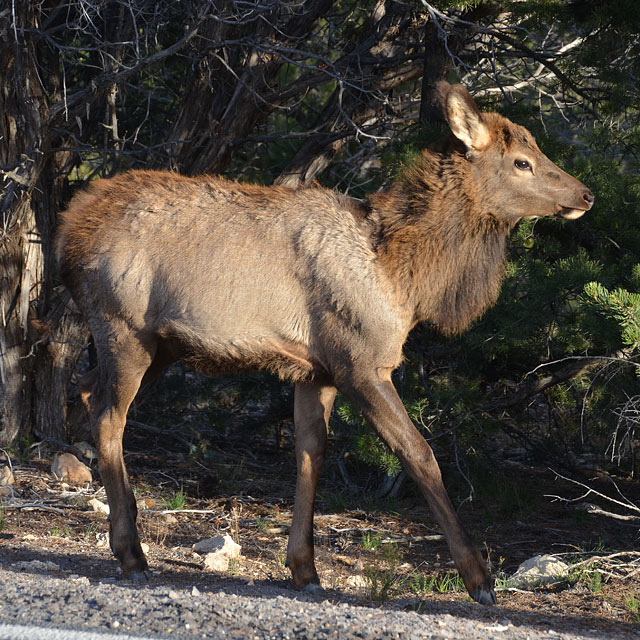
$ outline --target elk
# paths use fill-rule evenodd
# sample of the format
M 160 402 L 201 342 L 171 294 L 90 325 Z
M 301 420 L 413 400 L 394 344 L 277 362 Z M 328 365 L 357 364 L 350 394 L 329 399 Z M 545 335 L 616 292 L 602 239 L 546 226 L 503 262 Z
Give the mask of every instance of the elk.
M 445 535 L 452 557 L 472 599 L 488 605 L 496 601 L 486 564 L 459 521 L 446 492 L 432 450 L 411 422 L 390 378 L 402 359 L 402 348 L 410 330 L 419 322 L 428 321 L 447 335 L 462 331 L 496 301 L 503 277 L 508 235 L 521 217 L 556 216 L 574 220 L 590 209 L 595 199 L 588 189 L 543 156 L 530 132 L 496 113 L 481 113 L 465 87 L 441 82 L 437 88 L 451 133 L 439 152 L 427 150 L 387 191 L 374 193 L 366 204 L 317 185 L 298 188 L 244 184 L 210 176 L 189 177 L 158 171 L 129 171 L 111 179 L 98 180 L 76 196 L 62 216 L 55 244 L 61 275 L 89 325 L 97 353 L 97 367 L 80 379 L 80 387 L 98 450 L 100 470 L 110 507 L 110 542 L 126 576 L 141 579 L 148 567 L 136 529 L 136 505 L 123 461 L 122 438 L 128 409 L 139 389 L 179 358 L 206 374 L 264 368 L 295 384 L 294 401 L 297 477 L 293 517 L 286 559 L 296 586 L 319 586 L 313 551 L 314 497 L 326 447 L 329 418 L 337 389 L 352 401 L 385 443 L 396 454 L 425 497 Z

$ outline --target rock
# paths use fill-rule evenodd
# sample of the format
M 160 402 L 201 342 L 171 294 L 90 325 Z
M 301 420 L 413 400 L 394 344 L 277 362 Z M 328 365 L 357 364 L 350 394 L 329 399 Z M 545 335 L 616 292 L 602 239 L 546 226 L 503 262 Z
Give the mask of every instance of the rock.
M 80 484 L 91 483 L 93 479 L 90 469 L 73 455 L 69 453 L 58 454 L 54 460 L 51 469 L 54 476 L 60 480 L 64 480 L 72 484 Z
M 368 582 L 365 576 L 358 574 L 349 576 L 347 580 L 347 584 L 352 587 L 361 588 L 365 588 L 368 586 Z
M 568 574 L 569 566 L 550 554 L 546 554 L 533 557 L 522 563 L 512 577 L 508 581 L 508 586 L 523 589 L 531 589 L 538 586 L 557 582 Z
M 202 540 L 196 543 L 192 547 L 193 550 L 199 553 L 205 553 L 220 552 L 232 558 L 240 556 L 240 552 L 241 546 L 235 543 L 229 535 L 224 535 Z
M 0 485 L 0 497 L 3 496 L 8 496 L 12 495 L 13 490 L 10 486 L 6 485 Z
M 0 486 L 6 486 L 14 484 L 15 482 L 14 476 L 10 467 L 2 465 L 4 466 L 0 466 Z
M 204 565 L 207 569 L 218 572 L 225 572 L 229 567 L 230 559 L 228 556 L 215 552 L 206 554 L 204 561 Z
M 105 548 L 109 547 L 109 535 L 105 532 L 96 533 L 96 546 L 99 548 Z
M 241 546 L 234 542 L 229 535 L 225 535 L 203 540 L 193 545 L 193 550 L 198 553 L 206 553 L 204 563 L 206 568 L 219 572 L 223 572 L 227 570 L 231 559 L 239 558 L 241 555 Z
M 145 555 L 149 553 L 150 548 L 148 544 L 144 542 L 141 542 L 141 546 L 142 550 Z
M 166 513 L 168 514 L 162 514 L 162 516 L 164 520 L 167 525 L 178 525 L 178 521 L 176 517 L 171 514 Z
M 73 445 L 90 464 L 95 460 L 97 460 L 97 452 L 95 448 L 85 441 L 81 441 L 73 444 Z
M 104 514 L 109 515 L 110 511 L 108 504 L 106 504 L 95 498 L 91 498 L 87 503 L 95 512 Z

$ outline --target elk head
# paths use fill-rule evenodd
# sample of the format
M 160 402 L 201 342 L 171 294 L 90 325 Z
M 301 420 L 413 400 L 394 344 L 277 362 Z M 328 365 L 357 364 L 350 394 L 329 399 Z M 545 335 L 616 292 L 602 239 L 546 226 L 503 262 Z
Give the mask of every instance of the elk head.
M 442 82 L 438 87 L 446 118 L 455 137 L 464 145 L 478 199 L 484 209 L 500 218 L 515 222 L 522 217 L 548 216 L 555 215 L 568 219 L 577 219 L 593 206 L 594 196 L 587 187 L 558 167 L 542 153 L 528 130 L 495 113 L 481 113 L 468 92 L 462 85 L 452 85 Z

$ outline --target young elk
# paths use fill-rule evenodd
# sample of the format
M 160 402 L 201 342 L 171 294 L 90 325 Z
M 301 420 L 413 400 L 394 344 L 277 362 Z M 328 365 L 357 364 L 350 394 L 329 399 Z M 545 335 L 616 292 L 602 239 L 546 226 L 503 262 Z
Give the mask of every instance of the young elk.
M 126 576 L 141 577 L 148 567 L 136 530 L 136 506 L 123 462 L 122 437 L 128 409 L 139 388 L 179 358 L 208 373 L 262 368 L 295 383 L 294 413 L 298 480 L 287 559 L 296 586 L 318 585 L 313 549 L 313 517 L 316 486 L 325 451 L 329 417 L 337 389 L 350 399 L 402 463 L 424 495 L 445 534 L 453 558 L 471 597 L 484 604 L 496 602 L 485 563 L 465 532 L 450 503 L 433 452 L 411 422 L 392 384 L 391 374 L 401 361 L 403 344 L 415 323 L 428 321 L 447 334 L 459 333 L 496 301 L 503 276 L 507 237 L 521 217 L 555 215 L 574 220 L 590 209 L 594 200 L 590 191 L 543 156 L 530 132 L 495 113 L 482 114 L 462 85 L 439 85 L 444 114 L 453 134 L 442 152 L 427 151 L 388 191 L 372 195 L 366 205 L 317 185 L 298 189 L 249 185 L 208 176 L 190 178 L 170 173 L 133 170 L 109 180 L 98 180 L 76 197 L 62 217 L 56 245 L 61 274 L 91 328 L 99 365 L 81 380 L 81 393 L 88 409 L 111 513 L 110 542 Z

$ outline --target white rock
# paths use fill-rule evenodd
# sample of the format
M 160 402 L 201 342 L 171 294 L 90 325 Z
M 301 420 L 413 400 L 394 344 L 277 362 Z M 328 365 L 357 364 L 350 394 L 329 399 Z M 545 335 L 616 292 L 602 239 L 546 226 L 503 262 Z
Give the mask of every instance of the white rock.
M 515 588 L 528 589 L 556 582 L 566 576 L 569 570 L 569 566 L 552 555 L 548 554 L 533 557 L 527 560 L 520 565 L 515 573 L 508 581 L 508 585 Z
M 219 553 L 227 556 L 230 558 L 236 558 L 240 557 L 241 546 L 233 541 L 233 540 L 228 534 L 223 536 L 217 536 L 197 542 L 192 547 L 193 550 L 199 553 Z
M 356 574 L 350 576 L 347 580 L 347 584 L 352 587 L 361 588 L 365 588 L 368 586 L 368 582 L 364 575 Z
M 9 466 L 0 466 L 0 486 L 6 486 L 14 484 L 15 481 L 14 476 Z
M 230 561 L 229 557 L 225 555 L 222 555 L 216 552 L 212 552 L 207 554 L 204 559 L 204 564 L 207 569 L 218 572 L 224 572 L 228 569 Z
M 52 472 L 55 477 L 73 484 L 83 484 L 92 482 L 93 478 L 90 469 L 73 455 L 69 453 L 58 454 L 54 460 L 51 469 Z
M 230 560 L 241 556 L 241 546 L 233 541 L 229 535 L 225 535 L 203 540 L 193 545 L 194 552 L 205 553 L 204 563 L 205 567 L 211 570 L 219 572 L 223 572 L 228 569 Z
M 109 515 L 110 511 L 108 504 L 102 502 L 96 498 L 91 498 L 87 503 L 95 512 L 104 514 Z
M 143 553 L 148 554 L 150 549 L 148 544 L 144 542 L 141 542 L 141 546 Z

